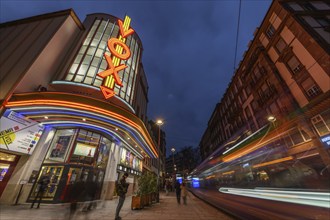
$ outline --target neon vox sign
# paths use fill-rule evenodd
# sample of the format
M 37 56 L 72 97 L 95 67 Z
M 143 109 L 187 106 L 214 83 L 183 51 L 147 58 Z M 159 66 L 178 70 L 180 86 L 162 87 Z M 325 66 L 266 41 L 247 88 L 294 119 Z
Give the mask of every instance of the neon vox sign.
M 108 68 L 104 71 L 97 74 L 99 76 L 104 80 L 100 88 L 105 98 L 108 99 L 115 95 L 114 91 L 115 83 L 122 87 L 123 85 L 121 80 L 118 74 L 119 71 L 123 70 L 127 67 L 124 63 L 120 65 L 120 61 L 129 59 L 131 55 L 131 52 L 129 48 L 125 43 L 128 36 L 134 33 L 134 30 L 129 27 L 130 26 L 131 18 L 126 15 L 123 23 L 119 18 L 118 23 L 120 29 L 120 33 L 118 38 L 109 38 L 107 45 L 112 55 L 110 56 L 103 54 L 108 64 Z

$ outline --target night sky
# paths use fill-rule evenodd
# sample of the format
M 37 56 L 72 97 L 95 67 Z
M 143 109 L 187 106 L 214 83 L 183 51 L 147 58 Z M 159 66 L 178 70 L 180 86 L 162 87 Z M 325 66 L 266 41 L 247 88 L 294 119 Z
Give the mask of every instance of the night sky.
M 0 23 L 57 11 L 72 8 L 83 23 L 86 14 L 99 13 L 107 13 L 123 19 L 126 13 L 132 18 L 131 26 L 137 33 L 142 41 L 144 49 L 142 60 L 149 84 L 148 118 L 154 120 L 162 118 L 165 123 L 162 128 L 166 133 L 167 149 L 170 154 L 170 148 L 174 146 L 177 150 L 185 146 L 198 146 L 201 138 L 216 104 L 220 101 L 234 73 L 234 65 L 237 67 L 242 58 L 243 54 L 247 49 L 248 42 L 253 39 L 253 34 L 256 28 L 259 27 L 271 3 L 271 0 L 242 0 L 236 60 L 235 59 L 236 37 L 239 14 L 240 0 L 196 1 L 173 1 L 169 0 L 163 1 L 150 0 L 146 1 L 122 1 L 79 1 L 23 0 L 19 1 L 11 0 L 0 0 Z

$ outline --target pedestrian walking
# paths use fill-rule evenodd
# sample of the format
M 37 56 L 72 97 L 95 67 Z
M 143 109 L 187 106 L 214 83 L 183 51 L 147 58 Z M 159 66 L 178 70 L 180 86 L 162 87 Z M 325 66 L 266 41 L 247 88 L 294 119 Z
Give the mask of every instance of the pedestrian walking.
M 164 185 L 165 187 L 166 196 L 168 196 L 169 186 L 168 185 L 168 181 L 166 180 Z
M 86 203 L 82 211 L 87 212 L 91 210 L 93 209 L 91 208 L 96 208 L 97 204 L 95 200 L 96 200 L 97 187 L 96 178 L 88 178 L 88 180 L 85 185 L 86 190 L 85 199 Z
M 177 203 L 180 204 L 181 192 L 181 185 L 179 181 L 177 181 L 175 185 L 176 195 L 177 199 Z
M 50 182 L 50 174 L 48 171 L 46 174 L 41 176 L 37 184 L 37 194 L 34 199 L 32 203 L 30 208 L 33 208 L 36 201 L 38 200 L 38 203 L 36 208 L 40 208 L 40 204 L 45 192 L 47 189 Z
M 69 195 L 70 208 L 69 211 L 69 219 L 74 219 L 75 214 L 77 210 L 78 202 L 82 200 L 82 197 L 85 191 L 85 183 L 81 180 L 77 180 L 79 181 L 74 182 L 70 188 Z
M 183 200 L 184 205 L 187 205 L 187 201 L 186 203 L 187 197 L 187 191 L 185 183 L 183 182 L 181 186 L 181 193 Z
M 117 193 L 119 197 L 118 205 L 117 206 L 116 211 L 115 220 L 121 220 L 121 217 L 119 215 L 121 209 L 124 203 L 126 194 L 128 189 L 129 184 L 127 183 L 126 182 L 126 178 L 128 177 L 128 173 L 124 173 L 124 174 L 121 179 L 117 182 L 116 187 Z

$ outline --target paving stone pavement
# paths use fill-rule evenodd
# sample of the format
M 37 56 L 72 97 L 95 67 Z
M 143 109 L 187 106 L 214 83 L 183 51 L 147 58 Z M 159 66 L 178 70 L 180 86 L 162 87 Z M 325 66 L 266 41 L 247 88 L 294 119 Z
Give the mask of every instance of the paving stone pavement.
M 202 201 L 189 192 L 188 194 L 187 205 L 177 204 L 175 195 L 173 192 L 166 196 L 163 192 L 160 195 L 160 203 L 155 203 L 149 206 L 139 210 L 131 210 L 131 196 L 126 197 L 125 202 L 120 214 L 123 220 L 233 220 L 234 218 L 227 214 L 213 207 Z M 15 206 L 1 205 L 0 208 L 0 220 L 56 220 L 69 219 L 69 204 L 41 204 L 40 209 L 30 209 L 30 204 L 24 204 Z M 115 211 L 118 201 L 116 198 L 105 202 L 99 202 L 97 208 L 88 212 L 77 211 L 71 219 L 84 220 L 92 220 L 96 219 L 107 220 L 114 220 Z

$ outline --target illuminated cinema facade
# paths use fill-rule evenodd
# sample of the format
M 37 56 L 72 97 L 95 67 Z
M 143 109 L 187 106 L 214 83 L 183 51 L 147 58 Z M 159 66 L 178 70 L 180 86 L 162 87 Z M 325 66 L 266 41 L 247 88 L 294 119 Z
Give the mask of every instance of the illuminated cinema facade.
M 114 182 L 124 172 L 129 172 L 129 195 L 133 192 L 137 177 L 148 167 L 142 162 L 149 158 L 158 158 L 158 153 L 155 144 L 146 127 L 147 119 L 148 86 L 141 59 L 143 49 L 141 41 L 130 25 L 130 19 L 127 15 L 123 20 L 107 14 L 89 14 L 82 24 L 73 10 L 71 9 L 0 24 L 1 34 L 0 38 L 1 54 L 0 96 L 1 104 L 0 159 L 0 203 L 10 203 L 32 201 L 36 191 L 36 182 L 40 176 L 48 172 L 51 176 L 51 182 L 45 194 L 44 201 L 52 203 L 67 202 L 73 184 L 77 181 L 91 182 L 97 187 L 97 199 L 111 199 L 114 195 Z

